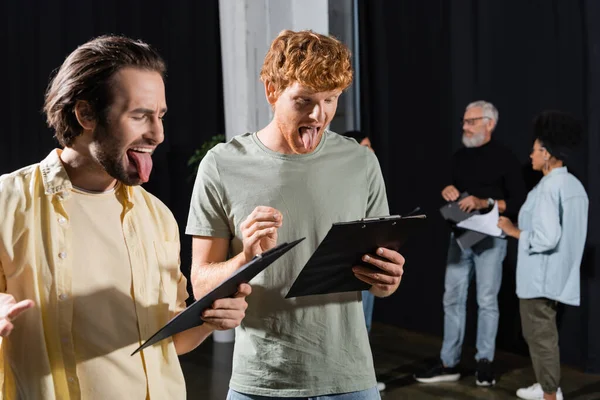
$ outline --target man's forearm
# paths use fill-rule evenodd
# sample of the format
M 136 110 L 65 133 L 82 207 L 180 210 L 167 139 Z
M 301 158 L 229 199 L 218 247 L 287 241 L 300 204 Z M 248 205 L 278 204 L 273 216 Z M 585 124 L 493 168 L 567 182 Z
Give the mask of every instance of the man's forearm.
M 478 198 L 478 208 L 481 209 L 487 209 L 489 205 L 488 204 L 488 199 Z M 506 201 L 504 200 L 497 200 L 493 199 L 497 202 L 498 205 L 499 213 L 503 213 L 506 209 Z
M 217 263 L 193 264 L 191 270 L 191 281 L 193 288 L 195 300 L 204 296 L 229 277 L 238 269 L 247 263 L 247 262 L 243 252 L 226 261 Z
M 176 351 L 178 355 L 181 355 L 189 352 L 195 349 L 199 345 L 213 332 L 213 328 L 208 324 L 205 323 L 199 326 L 179 333 L 173 336 L 173 340 Z

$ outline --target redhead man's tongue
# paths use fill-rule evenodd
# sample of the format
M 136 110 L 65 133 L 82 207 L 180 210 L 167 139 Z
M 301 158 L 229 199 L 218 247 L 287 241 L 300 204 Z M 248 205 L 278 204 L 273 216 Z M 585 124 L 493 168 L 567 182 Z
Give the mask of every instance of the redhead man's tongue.
M 127 152 L 129 159 L 135 163 L 136 169 L 141 180 L 143 184 L 148 181 L 153 165 L 151 153 L 147 152 L 141 152 L 133 150 L 128 150 Z
M 299 130 L 301 139 L 306 150 L 312 150 L 316 144 L 317 140 L 318 132 L 318 128 L 314 127 L 301 127 Z

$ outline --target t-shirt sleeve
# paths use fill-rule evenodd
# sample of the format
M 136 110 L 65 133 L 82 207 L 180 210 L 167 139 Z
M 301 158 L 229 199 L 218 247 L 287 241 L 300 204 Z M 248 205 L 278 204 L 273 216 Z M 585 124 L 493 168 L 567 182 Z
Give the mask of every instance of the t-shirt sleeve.
M 204 236 L 224 238 L 230 238 L 232 235 L 223 199 L 224 193 L 221 180 L 219 175 L 217 162 L 212 150 L 210 150 L 200 163 L 192 194 L 190 207 L 186 229 L 186 234 L 196 236 Z
M 374 153 L 369 151 L 367 157 L 366 175 L 368 190 L 366 217 L 372 217 L 385 216 L 389 215 L 389 208 L 388 204 L 385 184 L 378 160 Z

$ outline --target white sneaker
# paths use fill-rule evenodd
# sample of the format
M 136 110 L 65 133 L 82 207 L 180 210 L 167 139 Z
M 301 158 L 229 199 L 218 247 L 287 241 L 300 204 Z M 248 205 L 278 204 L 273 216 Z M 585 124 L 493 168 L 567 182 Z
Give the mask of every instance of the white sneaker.
M 539 383 L 536 383 L 529 387 L 518 389 L 516 393 L 517 397 L 527 400 L 543 400 L 544 393 Z M 558 388 L 557 393 L 557 400 L 563 400 L 563 396 L 562 392 L 560 388 Z
M 377 385 L 376 386 L 379 392 L 383 391 L 387 388 L 386 387 L 385 383 L 381 382 L 377 382 Z

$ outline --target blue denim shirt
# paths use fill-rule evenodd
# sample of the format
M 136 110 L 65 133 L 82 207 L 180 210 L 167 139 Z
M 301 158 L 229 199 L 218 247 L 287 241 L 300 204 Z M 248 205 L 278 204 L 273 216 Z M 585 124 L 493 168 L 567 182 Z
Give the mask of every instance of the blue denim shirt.
M 532 189 L 520 211 L 518 220 L 521 231 L 519 242 L 516 285 L 518 297 L 524 299 L 544 297 L 571 305 L 580 305 L 580 268 L 587 232 L 588 208 L 588 198 L 584 188 L 580 181 L 567 171 L 566 167 L 554 169 L 540 181 L 536 187 Z

